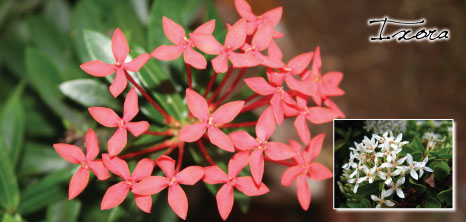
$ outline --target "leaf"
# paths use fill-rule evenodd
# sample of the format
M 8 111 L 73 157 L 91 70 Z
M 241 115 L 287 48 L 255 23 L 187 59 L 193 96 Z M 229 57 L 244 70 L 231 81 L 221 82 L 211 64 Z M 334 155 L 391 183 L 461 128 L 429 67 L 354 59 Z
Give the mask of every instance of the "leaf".
M 410 145 L 413 149 L 422 153 L 422 155 L 425 151 L 424 145 L 423 145 L 418 137 L 416 137 L 411 141 Z
M 70 28 L 70 7 L 68 1 L 60 0 L 50 0 L 46 2 L 45 6 L 44 13 L 48 20 L 54 22 L 57 28 L 58 28 L 63 32 L 67 32 Z
M 246 214 L 248 211 L 250 207 L 251 201 L 251 197 L 248 196 L 243 193 L 239 192 L 235 190 L 234 193 L 234 198 L 236 203 L 238 203 L 240 210 L 243 214 Z
M 78 200 L 64 200 L 59 202 L 55 203 L 47 208 L 46 219 L 47 222 L 59 222 L 63 221 L 74 222 L 78 220 L 79 213 L 81 208 L 81 202 Z
M 379 183 L 383 183 L 383 181 L 377 181 L 375 182 L 371 183 L 373 184 L 367 183 L 363 184 L 360 186 L 359 187 L 356 194 L 355 195 L 362 197 L 378 192 L 379 187 Z
M 79 79 L 63 82 L 59 87 L 62 93 L 74 101 L 84 106 L 84 107 L 101 106 L 112 108 L 114 110 L 121 110 L 121 106 L 113 96 L 109 92 L 108 86 L 98 81 L 91 79 Z
M 447 163 L 446 163 L 443 161 L 434 161 L 430 166 L 431 170 L 432 168 L 434 172 L 435 179 L 439 181 L 443 181 L 450 173 L 450 169 L 451 170 Z
M 31 142 L 28 142 L 25 144 L 24 155 L 20 166 L 18 175 L 23 176 L 48 173 L 57 170 L 62 169 L 68 165 L 66 161 L 57 154 L 50 144 L 43 144 Z
M 12 163 L 11 163 L 10 159 L 9 152 L 2 138 L 0 138 L 0 198 L 0 205 L 6 210 L 8 214 L 12 214 L 15 212 L 20 200 L 18 186 Z
M 119 27 L 125 34 L 128 40 L 128 42 L 135 43 L 139 45 L 145 45 L 145 34 L 144 29 L 142 25 L 138 19 L 136 13 L 133 9 L 132 4 L 128 1 L 118 1 L 114 6 L 109 15 L 112 19 L 110 20 L 112 27 Z
M 427 208 L 441 208 L 441 204 L 437 199 L 430 196 L 426 196 L 424 200 L 424 206 L 422 207 Z
M 371 205 L 370 201 L 366 198 L 362 198 L 359 204 L 359 207 L 362 208 L 372 208 Z
M 411 178 L 413 177 L 409 177 L 409 181 L 411 184 L 413 186 L 417 188 L 416 191 L 416 192 L 420 192 L 421 193 L 426 191 L 426 187 L 423 185 L 417 183 Z
M 26 82 L 22 81 L 11 94 L 6 102 L 2 108 L 0 114 L 0 135 L 3 139 L 9 152 L 12 166 L 15 168 L 18 159 L 20 155 L 25 134 L 25 117 L 23 108 L 22 103 L 22 95 L 24 88 Z
M 453 195 L 452 194 L 452 190 L 450 187 L 450 189 L 442 191 L 437 194 L 438 199 L 442 202 L 446 203 L 449 206 L 453 205 L 452 204 Z
M 414 151 L 416 152 L 412 152 L 411 155 L 412 156 L 414 161 L 422 161 L 422 155 L 424 154 L 418 151 Z

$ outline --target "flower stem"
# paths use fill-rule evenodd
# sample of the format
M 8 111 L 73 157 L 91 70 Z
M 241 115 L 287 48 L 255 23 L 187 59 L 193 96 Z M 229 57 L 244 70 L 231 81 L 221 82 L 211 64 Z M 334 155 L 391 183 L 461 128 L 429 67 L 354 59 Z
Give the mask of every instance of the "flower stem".
M 178 159 L 175 171 L 177 172 L 175 173 L 178 173 L 181 167 L 182 162 L 183 160 L 184 146 L 184 142 L 180 142 L 178 145 Z
M 230 123 L 224 124 L 217 126 L 220 128 L 237 128 L 244 127 L 255 126 L 257 123 L 257 121 L 252 121 L 250 122 L 233 123 Z
M 191 67 L 190 65 L 186 63 L 185 65 L 186 65 L 187 76 L 188 86 L 189 89 L 192 89 L 192 80 Z
M 244 100 L 245 104 L 249 102 L 259 96 L 259 94 L 255 93 L 253 94 Z
M 237 85 L 241 79 L 244 75 L 245 72 L 247 68 L 241 68 L 240 72 L 239 72 L 234 81 L 230 86 L 227 91 L 226 91 L 222 97 L 215 102 L 215 107 L 217 106 L 225 100 L 230 94 Z
M 173 141 L 167 140 L 166 141 L 162 143 L 147 149 L 130 153 L 119 156 L 119 158 L 124 159 L 126 159 L 141 155 L 158 151 L 159 150 L 166 148 L 174 143 L 171 142 Z
M 215 163 L 207 152 L 204 145 L 201 140 L 200 138 L 197 142 L 202 153 L 204 157 L 207 161 L 208 162 L 212 165 L 214 166 L 216 165 Z
M 223 87 L 224 86 L 231 75 L 234 69 L 233 69 L 231 65 L 230 66 L 223 80 L 222 81 L 211 96 L 208 101 L 209 104 L 212 103 L 212 102 L 219 93 Z
M 273 160 L 266 156 L 265 155 L 264 160 L 265 160 L 269 162 L 271 162 L 282 165 L 287 166 L 292 166 L 296 165 L 296 163 L 288 161 L 282 160 Z
M 207 87 L 205 92 L 204 94 L 204 98 L 207 98 L 207 96 L 211 89 L 215 81 L 217 76 L 217 72 L 213 71 L 215 72 L 213 73 Z
M 126 71 L 124 72 L 127 79 L 133 84 L 149 103 L 151 103 L 154 108 L 161 113 L 164 117 L 166 122 L 171 123 L 174 121 L 173 117 L 169 115 L 156 103 L 142 87 L 131 77 L 132 76 Z
M 149 130 L 144 133 L 144 134 L 153 135 L 167 136 L 171 136 L 174 135 L 172 131 L 169 129 L 170 130 L 162 131 L 163 132 L 149 131 Z
M 246 106 L 242 109 L 240 113 L 242 113 L 250 111 L 263 106 L 269 104 L 269 103 L 271 96 L 267 96 L 258 100 L 251 104 Z

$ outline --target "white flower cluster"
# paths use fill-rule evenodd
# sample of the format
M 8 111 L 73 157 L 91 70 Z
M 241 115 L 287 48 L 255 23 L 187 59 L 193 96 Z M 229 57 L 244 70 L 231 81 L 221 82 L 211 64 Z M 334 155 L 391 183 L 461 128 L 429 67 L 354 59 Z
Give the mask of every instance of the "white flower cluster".
M 355 194 L 360 184 L 365 183 L 372 183 L 377 180 L 384 180 L 384 188 L 380 196 L 371 195 L 371 199 L 378 202 L 377 209 L 384 204 L 389 207 L 394 206 L 394 203 L 388 200 L 383 199 L 396 193 L 398 197 L 403 198 L 405 197 L 401 188 L 405 181 L 405 174 L 409 173 L 413 178 L 417 180 L 423 175 L 424 171 L 433 172 L 427 165 L 428 159 L 427 157 L 421 162 L 414 161 L 410 153 L 403 157 L 399 154 L 402 150 L 403 146 L 410 142 L 402 141 L 402 135 L 401 133 L 395 138 L 392 132 L 385 132 L 382 136 L 375 134 L 371 138 L 365 137 L 361 143 L 355 143 L 355 147 L 350 147 L 351 152 L 349 161 L 341 167 L 345 170 L 343 176 L 346 177 L 348 182 L 354 184 L 353 191 Z M 384 190 L 386 185 L 389 190 Z
M 436 134 L 432 132 L 426 132 L 422 137 L 422 138 L 428 140 L 426 149 L 429 150 L 433 150 L 438 142 L 443 142 L 445 139 L 446 138 L 440 139 L 441 135 L 440 134 Z
M 404 120 L 367 120 L 363 122 L 365 124 L 364 128 L 367 132 L 371 132 L 377 134 L 382 134 L 385 132 L 391 131 L 395 133 L 401 133 L 405 131 L 406 129 L 406 121 Z

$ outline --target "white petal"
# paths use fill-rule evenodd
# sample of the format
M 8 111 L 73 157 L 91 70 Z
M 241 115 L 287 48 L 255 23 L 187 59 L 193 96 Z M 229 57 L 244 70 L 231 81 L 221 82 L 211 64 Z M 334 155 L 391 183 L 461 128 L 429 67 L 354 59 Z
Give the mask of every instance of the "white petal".
M 422 168 L 419 170 L 419 177 L 423 177 L 422 176 L 424 172 Z
M 381 208 L 381 204 L 377 204 L 376 208 Z
M 386 185 L 388 185 L 392 182 L 392 178 L 390 177 L 388 177 L 385 182 Z
M 371 195 L 371 199 L 374 201 L 379 201 L 380 199 L 376 196 L 375 195 Z
M 418 176 L 417 172 L 413 169 L 410 170 L 410 174 L 414 179 L 418 180 Z
M 433 170 L 431 168 L 427 167 L 425 167 L 424 170 L 428 172 L 433 172 Z
M 398 179 L 396 184 L 398 185 L 396 186 L 399 186 L 405 183 L 405 177 L 400 177 L 402 178 Z
M 384 197 L 387 197 L 392 195 L 393 191 L 393 189 L 391 188 L 387 190 Z
M 385 205 L 390 207 L 394 206 L 394 203 L 392 201 L 388 200 L 386 200 L 385 203 Z
M 396 191 L 397 195 L 401 198 L 404 198 L 405 197 L 403 191 L 399 188 L 397 188 Z

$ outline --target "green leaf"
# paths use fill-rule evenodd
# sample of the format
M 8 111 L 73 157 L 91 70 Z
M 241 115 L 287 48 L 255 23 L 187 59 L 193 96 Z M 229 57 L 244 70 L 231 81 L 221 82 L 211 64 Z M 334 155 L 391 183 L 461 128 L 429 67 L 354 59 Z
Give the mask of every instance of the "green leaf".
M 359 187 L 356 194 L 355 195 L 362 197 L 375 193 L 377 193 L 379 188 L 379 183 L 383 183 L 385 181 L 376 181 L 371 184 L 369 183 L 363 184 L 360 186 Z
M 50 21 L 54 22 L 57 28 L 59 28 L 62 32 L 66 32 L 69 30 L 70 26 L 70 7 L 68 1 L 60 0 L 49 0 L 45 5 L 44 14 L 48 19 Z
M 5 209 L 8 214 L 12 214 L 15 212 L 20 200 L 18 186 L 12 163 L 11 163 L 10 159 L 9 152 L 2 138 L 0 138 L 0 198 L 0 205 Z
M 372 208 L 371 205 L 370 201 L 366 198 L 362 198 L 359 204 L 359 207 L 362 208 Z
M 9 152 L 13 168 L 15 167 L 21 152 L 22 144 L 24 140 L 25 130 L 25 117 L 23 108 L 22 103 L 22 94 L 24 89 L 25 83 L 23 80 L 16 88 L 10 96 L 7 101 L 2 108 L 0 114 L 0 135 L 3 139 Z
M 450 173 L 451 170 L 447 163 L 446 163 L 443 161 L 434 161 L 431 165 L 430 163 L 430 168 L 433 169 L 434 173 L 435 179 L 439 181 L 442 181 L 447 178 L 447 177 Z
M 416 152 L 412 152 L 411 155 L 414 161 L 422 161 L 422 155 L 424 154 L 418 151 L 414 151 Z
M 78 220 L 79 213 L 81 208 L 81 202 L 78 200 L 64 200 L 53 204 L 47 208 L 46 219 L 47 222 L 59 222 L 63 221 L 74 222 Z
M 243 193 L 236 191 L 235 190 L 234 195 L 235 202 L 237 202 L 240 208 L 240 211 L 245 214 L 247 213 L 250 207 L 251 201 L 251 197 L 249 196 L 247 196 Z
M 423 145 L 418 137 L 415 137 L 411 142 L 410 144 L 413 149 L 422 153 L 422 155 L 425 151 L 424 145 Z
M 450 189 L 442 191 L 437 194 L 438 199 L 442 202 L 444 202 L 449 206 L 453 205 L 452 204 L 453 195 L 452 194 L 452 190 L 450 187 Z
M 43 144 L 31 142 L 28 142 L 25 144 L 24 155 L 20 166 L 18 175 L 23 176 L 31 175 L 42 174 L 62 169 L 68 165 L 66 161 L 62 158 L 57 153 L 50 144 Z
M 426 191 L 426 187 L 423 185 L 417 183 L 411 178 L 413 177 L 409 177 L 409 181 L 411 184 L 412 185 L 417 188 L 416 191 L 416 192 L 420 192 L 421 193 Z
M 128 42 L 135 43 L 138 45 L 145 45 L 145 34 L 144 29 L 142 25 L 138 19 L 136 13 L 133 9 L 132 4 L 128 1 L 118 1 L 114 6 L 110 13 L 109 17 L 114 18 L 110 20 L 113 27 L 119 27 L 125 34 L 127 38 Z
M 95 80 L 91 79 L 78 79 L 76 80 L 72 80 L 62 83 L 59 87 L 62 93 L 74 101 L 86 107 L 101 106 L 112 108 L 114 110 L 121 110 L 121 105 L 117 101 L 110 93 L 107 85 Z
M 430 196 L 426 196 L 424 200 L 424 208 L 441 208 L 441 204 L 437 199 Z

